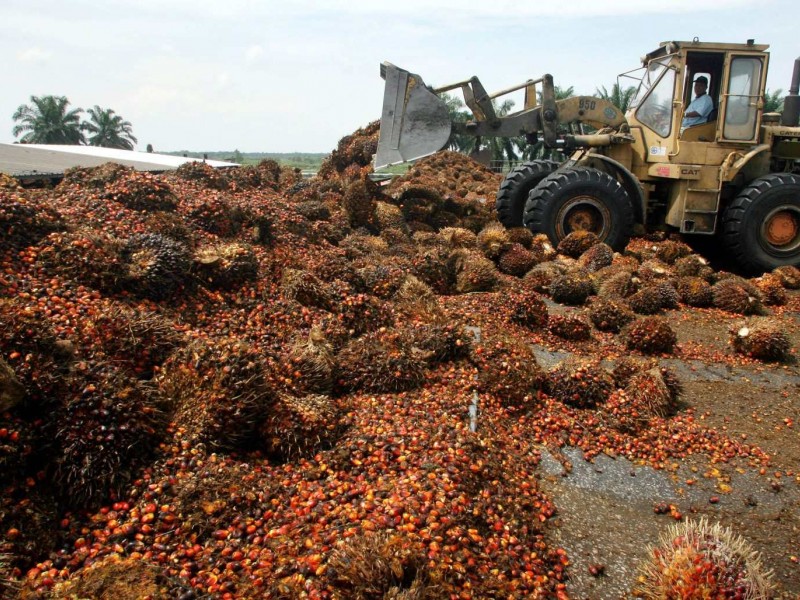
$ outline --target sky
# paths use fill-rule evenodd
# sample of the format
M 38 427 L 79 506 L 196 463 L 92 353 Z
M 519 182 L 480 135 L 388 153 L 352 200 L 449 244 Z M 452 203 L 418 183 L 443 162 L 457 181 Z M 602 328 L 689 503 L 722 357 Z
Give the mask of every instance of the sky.
M 14 142 L 12 113 L 34 95 L 67 96 L 73 108 L 109 107 L 131 123 L 141 151 L 150 143 L 156 151 L 331 152 L 341 138 L 380 117 L 383 91 L 378 65 L 386 60 L 420 75 L 428 85 L 440 86 L 477 75 L 488 91 L 497 91 L 550 72 L 559 87 L 573 86 L 576 93 L 592 95 L 600 85 L 610 89 L 619 74 L 640 67 L 640 57 L 670 39 L 744 43 L 749 38 L 772 46 L 767 88 L 788 90 L 795 58 L 800 57 L 800 2 L 793 0 L 573 0 L 566 2 L 511 0 L 281 0 L 1 0 L 0 15 L 0 142 Z

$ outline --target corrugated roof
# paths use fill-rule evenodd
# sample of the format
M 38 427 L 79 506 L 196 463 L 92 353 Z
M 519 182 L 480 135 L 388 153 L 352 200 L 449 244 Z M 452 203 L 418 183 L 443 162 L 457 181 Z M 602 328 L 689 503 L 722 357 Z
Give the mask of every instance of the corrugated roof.
M 185 157 L 89 146 L 24 144 L 8 144 L 0 143 L 0 172 L 19 177 L 42 176 L 60 177 L 66 169 L 74 167 L 92 167 L 101 165 L 107 162 L 114 162 L 143 171 L 162 171 L 175 169 L 183 163 L 200 160 Z M 228 162 L 207 160 L 205 162 L 213 167 L 235 167 L 240 165 Z

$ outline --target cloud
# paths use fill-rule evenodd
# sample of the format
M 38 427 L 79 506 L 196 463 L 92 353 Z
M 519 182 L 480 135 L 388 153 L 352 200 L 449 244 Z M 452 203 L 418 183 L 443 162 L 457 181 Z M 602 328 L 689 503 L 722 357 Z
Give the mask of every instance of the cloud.
M 52 57 L 52 53 L 42 49 L 37 46 L 34 46 L 17 52 L 17 58 L 20 62 L 27 63 L 43 63 L 48 61 Z

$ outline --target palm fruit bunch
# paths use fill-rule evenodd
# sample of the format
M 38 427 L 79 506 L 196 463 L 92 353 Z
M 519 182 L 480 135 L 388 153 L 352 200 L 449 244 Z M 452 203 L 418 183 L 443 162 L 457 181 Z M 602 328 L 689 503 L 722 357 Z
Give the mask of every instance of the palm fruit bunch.
M 122 255 L 124 243 L 97 230 L 79 230 L 71 233 L 53 233 L 41 242 L 37 260 L 40 264 L 65 280 L 71 280 L 107 293 L 112 293 L 119 290 L 127 278 L 127 268 Z
M 744 315 L 763 314 L 764 310 L 760 291 L 751 283 L 739 277 L 729 277 L 719 281 L 712 286 L 713 300 L 714 306 L 725 311 Z
M 665 417 L 672 413 L 675 407 L 673 397 L 659 368 L 655 366 L 647 370 L 641 370 L 632 374 L 627 380 L 625 387 L 609 399 L 604 408 L 604 412 L 610 422 L 611 426 L 618 430 L 626 433 L 637 434 L 643 430 L 654 417 Z
M 538 257 L 540 257 L 540 261 L 550 261 L 556 258 L 557 254 L 556 248 L 553 245 L 547 235 L 543 233 L 535 234 L 531 243 L 530 250 Z
M 15 191 L 0 189 L 0 250 L 15 248 L 21 248 L 36 244 L 48 234 L 65 229 L 65 225 L 61 215 L 44 204 L 30 199 Z
M 395 313 L 391 303 L 366 294 L 358 294 L 345 293 L 339 300 L 334 308 L 340 323 L 352 336 L 356 337 L 368 332 L 375 331 L 381 328 L 393 326 L 395 319 Z
M 448 227 L 440 230 L 438 234 L 445 242 L 450 249 L 467 248 L 473 249 L 477 247 L 477 235 L 473 232 L 467 229 L 459 227 Z
M 63 182 L 69 184 L 77 184 L 93 188 L 102 189 L 107 185 L 133 172 L 134 168 L 124 166 L 120 164 L 112 162 L 108 162 L 96 167 L 75 167 L 65 170 Z
M 676 288 L 676 283 L 672 280 L 666 280 L 653 283 L 652 286 L 660 296 L 662 308 L 670 310 L 680 308 L 680 296 Z
M 6 375 L 7 380 L 6 397 L 0 404 L 7 404 L 11 409 L 11 399 L 19 395 L 19 390 L 14 383 L 15 379 L 24 389 L 26 403 L 36 406 L 44 405 L 61 396 L 63 383 L 63 375 L 69 368 L 72 357 L 69 350 L 69 343 L 56 337 L 52 324 L 46 315 L 44 308 L 37 305 L 28 305 L 19 299 L 0 298 L 0 357 L 6 361 L 11 373 Z
M 407 270 L 394 265 L 387 261 L 386 263 L 368 264 L 356 270 L 361 284 L 360 289 L 364 292 L 373 295 L 379 298 L 386 299 L 391 298 L 400 288 L 405 281 Z
M 662 295 L 655 285 L 647 285 L 626 299 L 630 307 L 635 313 L 645 315 L 652 315 L 661 312 L 663 306 L 662 299 Z
M 246 218 L 245 212 L 241 209 L 232 205 L 222 197 L 205 193 L 192 197 L 186 194 L 181 205 L 181 212 L 186 214 L 189 220 L 202 230 L 226 238 L 233 237 L 242 231 Z
M 324 159 L 319 171 L 318 176 L 325 180 L 334 178 L 345 170 L 350 165 L 356 165 L 364 167 L 371 165 L 372 157 L 376 151 L 380 128 L 380 120 L 369 123 L 366 127 L 360 128 L 353 133 L 340 139 L 336 149 L 332 151 L 330 155 Z
M 339 245 L 345 252 L 346 257 L 353 260 L 373 255 L 383 255 L 388 253 L 389 247 L 385 240 L 379 236 L 369 235 L 364 229 L 360 229 L 355 232 L 349 234 L 342 239 Z
M 453 262 L 449 251 L 441 248 L 432 248 L 418 254 L 413 260 L 411 269 L 414 276 L 427 285 L 437 294 L 447 294 L 451 292 L 456 278 Z
M 773 270 L 773 273 L 779 276 L 783 285 L 787 289 L 800 289 L 800 269 L 794 266 L 788 265 L 779 267 Z
M 360 535 L 343 540 L 332 550 L 326 573 L 336 598 L 368 599 L 369 598 L 431 600 L 442 596 L 441 581 L 429 569 L 425 546 L 401 533 L 385 531 L 370 533 L 365 532 Z
M 107 308 L 100 311 L 91 319 L 84 322 L 81 331 L 80 346 L 90 351 L 92 356 L 100 357 L 140 379 L 150 379 L 155 369 L 165 362 L 168 357 L 183 342 L 183 337 L 175 328 L 172 322 L 157 313 L 145 310 L 135 310 L 119 303 L 109 303 Z
M 591 338 L 591 332 L 589 323 L 581 317 L 570 315 L 550 315 L 548 322 L 548 329 L 554 335 L 563 339 L 577 341 L 584 341 Z
M 500 256 L 497 262 L 498 269 L 502 272 L 517 277 L 522 277 L 537 263 L 535 255 L 520 244 L 516 243 L 512 243 Z
M 407 335 L 413 351 L 419 351 L 423 359 L 430 364 L 452 361 L 469 355 L 473 337 L 461 322 L 434 322 L 432 323 L 415 324 L 406 330 Z
M 46 427 L 51 430 L 54 449 L 53 480 L 60 496 L 71 505 L 78 507 L 90 506 L 105 499 L 118 497 L 137 469 L 145 464 L 164 434 L 166 421 L 152 389 L 105 363 L 79 363 L 69 378 L 61 404 L 49 417 Z
M 550 287 L 554 281 L 565 273 L 564 267 L 558 263 L 549 261 L 540 263 L 534 267 L 524 276 L 523 281 L 526 286 L 537 292 L 544 293 L 548 292 Z
M 410 344 L 408 338 L 400 332 L 385 329 L 366 334 L 347 343 L 336 356 L 339 376 L 338 385 L 342 389 L 352 391 L 362 390 L 369 393 L 397 392 L 415 388 L 423 382 L 425 374 L 425 365 L 423 360 Z
M 345 190 L 342 205 L 348 217 L 349 223 L 351 227 L 365 227 L 369 229 L 373 229 L 375 225 L 375 202 L 366 182 L 360 179 L 350 183 Z
M 769 306 L 780 306 L 785 305 L 788 301 L 788 296 L 783 285 L 780 275 L 773 273 L 768 273 L 752 281 L 762 295 L 764 305 Z
M 123 282 L 124 288 L 138 296 L 159 300 L 169 298 L 183 286 L 190 269 L 190 255 L 185 245 L 173 239 L 157 234 L 137 234 L 128 239 L 120 249 L 120 256 L 125 268 L 125 274 Z
M 230 186 L 229 180 L 222 171 L 211 166 L 204 162 L 197 160 L 193 160 L 182 163 L 175 171 L 175 175 L 179 178 L 188 181 L 195 181 L 207 188 L 221 190 L 227 190 Z
M 507 299 L 508 307 L 508 317 L 510 321 L 531 330 L 543 329 L 547 324 L 549 316 L 547 307 L 541 295 L 535 292 L 523 292 L 519 294 L 510 294 Z
M 526 227 L 512 227 L 507 230 L 510 242 L 512 243 L 517 243 L 521 245 L 526 249 L 530 250 L 532 246 L 534 238 L 534 234 Z
M 399 312 L 416 319 L 427 321 L 439 317 L 442 311 L 439 305 L 438 298 L 429 285 L 409 273 L 402 284 L 393 297 L 395 307 Z
M 149 213 L 143 217 L 143 229 L 148 232 L 158 234 L 175 240 L 184 244 L 189 248 L 194 248 L 195 244 L 195 233 L 187 224 L 185 219 L 175 212 L 156 211 Z
M 666 321 L 657 317 L 646 317 L 629 324 L 624 331 L 625 342 L 628 348 L 651 354 L 671 353 L 677 341 L 677 337 L 674 331 Z
M 672 278 L 674 275 L 672 268 L 665 263 L 657 259 L 650 259 L 641 263 L 636 272 L 636 276 L 645 284 L 651 283 Z
M 42 445 L 39 432 L 40 421 L 31 419 L 22 403 L 25 393 L 25 389 L 15 377 L 9 366 L 0 358 L 0 469 L 4 474 L 5 485 L 23 476 L 31 458 L 36 458 Z
M 685 243 L 673 240 L 666 240 L 657 244 L 655 252 L 655 258 L 669 265 L 673 265 L 678 260 L 688 256 L 692 253 L 691 247 L 686 244 Z
M 455 292 L 464 293 L 488 291 L 494 290 L 498 282 L 498 274 L 494 263 L 478 251 L 462 249 L 455 251 L 452 255 L 452 262 L 455 274 Z
M 125 557 L 115 552 L 96 559 L 69 576 L 66 581 L 57 583 L 53 589 L 53 596 L 61 598 L 178 598 L 184 596 L 191 588 L 177 579 L 165 576 L 155 564 L 142 558 Z
M 285 269 L 280 282 L 282 295 L 289 300 L 293 300 L 304 306 L 311 307 L 316 307 L 326 310 L 331 310 L 334 305 L 334 294 L 328 285 L 324 283 L 312 272 L 298 269 Z
M 554 279 L 548 288 L 553 301 L 563 304 L 576 306 L 584 304 L 589 296 L 593 294 L 594 290 L 591 279 L 587 272 L 581 270 L 577 270 L 565 274 Z
M 408 222 L 414 222 L 428 225 L 436 230 L 457 224 L 457 219 L 450 219 L 442 221 L 436 217 L 442 212 L 444 201 L 441 195 L 435 188 L 422 185 L 403 185 L 396 201 L 399 203 L 404 219 Z
M 613 261 L 614 255 L 613 249 L 606 244 L 601 242 L 592 246 L 578 257 L 578 263 L 582 268 L 591 273 L 596 272 L 603 268 L 611 265 Z
M 381 201 L 375 201 L 374 210 L 375 221 L 378 227 L 382 231 L 388 229 L 398 229 L 408 233 L 408 227 L 402 211 L 400 207 L 389 202 Z
M 271 457 L 284 462 L 312 456 L 321 450 L 330 446 L 337 436 L 341 428 L 339 414 L 333 401 L 326 395 L 308 395 L 296 397 L 283 394 L 278 396 L 270 406 L 263 420 L 258 427 L 258 444 Z
M 498 259 L 512 244 L 508 231 L 504 226 L 497 222 L 493 222 L 486 225 L 477 235 L 477 244 L 480 251 L 488 258 L 493 261 Z
M 227 169 L 225 173 L 230 183 L 230 187 L 235 190 L 250 189 L 258 189 L 265 185 L 265 183 L 262 178 L 262 172 L 254 165 L 243 165 L 241 166 Z
M 126 172 L 107 184 L 100 195 L 101 199 L 115 201 L 132 210 L 147 211 L 174 211 L 178 204 L 177 199 L 170 185 L 165 182 L 160 178 L 150 173 L 135 171 Z
M 192 258 L 191 272 L 198 281 L 206 287 L 214 289 L 234 289 L 249 281 L 253 281 L 258 278 L 259 262 L 253 248 L 246 244 L 235 242 L 228 242 L 204 246 L 196 250 Z
M 772 573 L 765 570 L 758 555 L 744 539 L 718 524 L 710 524 L 705 519 L 685 521 L 674 525 L 661 537 L 659 544 L 651 548 L 649 559 L 642 563 L 634 596 L 648 600 L 655 600 L 665 598 L 740 598 L 763 600 L 773 597 Z
M 791 343 L 784 329 L 777 323 L 771 320 L 764 320 L 734 328 L 731 332 L 731 344 L 736 352 L 758 360 L 777 362 L 787 362 L 791 356 Z
M 288 360 L 289 375 L 293 380 L 294 387 L 308 392 L 324 394 L 329 393 L 333 389 L 334 379 L 334 372 L 336 365 L 332 346 L 319 326 L 311 327 L 307 336 L 301 335 L 297 337 L 290 348 Z
M 703 278 L 696 276 L 682 276 L 677 279 L 676 286 L 677 291 L 682 301 L 686 304 L 693 307 L 707 307 L 713 305 L 713 293 L 711 285 Z
M 559 243 L 557 247 L 557 252 L 564 255 L 577 259 L 585 252 L 595 245 L 601 243 L 599 237 L 591 231 L 579 230 L 572 232 L 563 238 Z
M 174 420 L 183 437 L 193 442 L 200 442 L 221 450 L 238 450 L 252 440 L 259 424 L 267 413 L 275 395 L 270 381 L 271 370 L 264 358 L 262 352 L 252 348 L 235 339 L 222 338 L 189 344 L 168 359 L 157 378 L 157 383 L 174 414 Z
M 640 280 L 633 276 L 633 272 L 626 269 L 618 270 L 612 265 L 607 272 L 599 273 L 595 280 L 594 286 L 599 297 L 620 299 L 628 297 L 637 291 L 639 286 Z
M 282 169 L 279 163 L 273 159 L 262 159 L 255 167 L 259 174 L 262 184 L 262 185 L 276 189 L 277 189 L 282 173 Z
M 9 474 L 4 474 L 3 483 L 3 494 L 0 498 L 0 575 L 0 598 L 12 600 L 23 597 L 19 593 L 22 582 L 19 577 L 20 571 L 24 573 L 44 557 L 57 550 L 60 536 L 57 525 L 60 513 L 63 509 L 49 490 L 45 491 L 41 484 L 30 488 L 25 481 L 16 486 Z
M 702 257 L 696 254 L 690 254 L 676 260 L 673 265 L 675 275 L 679 277 L 699 277 L 708 281 L 713 274 L 713 269 L 708 265 L 708 261 Z
M 409 258 L 415 256 L 417 252 L 417 248 L 412 241 L 408 230 L 399 228 L 387 228 L 380 231 L 380 238 L 387 244 L 388 250 L 388 254 L 392 256 L 405 257 Z
M 539 366 L 532 348 L 526 343 L 514 337 L 502 335 L 492 335 L 484 338 L 472 345 L 471 359 L 478 372 L 477 389 L 479 393 L 492 395 L 506 406 L 520 406 L 531 402 L 536 396 L 536 391 L 542 388 L 545 378 L 544 374 Z
M 306 219 L 310 221 L 325 221 L 329 220 L 331 216 L 331 212 L 329 208 L 324 202 L 317 200 L 308 200 L 297 203 L 294 207 L 295 210 Z
M 601 331 L 606 331 L 616 333 L 618 332 L 629 323 L 635 319 L 635 314 L 626 302 L 610 297 L 598 297 L 591 305 L 589 311 L 589 317 L 596 328 Z
M 653 358 L 643 360 L 633 357 L 624 357 L 615 364 L 612 373 L 616 387 L 620 389 L 625 389 L 628 385 L 630 381 L 635 375 L 656 369 L 660 372 L 661 377 L 669 392 L 671 407 L 673 407 L 683 393 L 683 388 L 682 384 L 675 374 L 670 368 L 659 365 L 657 359 Z
M 630 356 L 624 356 L 616 362 L 611 372 L 616 388 L 623 389 L 626 387 L 632 376 L 648 368 L 651 368 L 657 364 L 650 364 L 638 358 Z
M 610 373 L 601 365 L 599 360 L 589 360 L 569 359 L 562 362 L 549 372 L 546 389 L 549 396 L 565 404 L 578 408 L 592 408 L 605 403 L 614 388 L 614 382 Z

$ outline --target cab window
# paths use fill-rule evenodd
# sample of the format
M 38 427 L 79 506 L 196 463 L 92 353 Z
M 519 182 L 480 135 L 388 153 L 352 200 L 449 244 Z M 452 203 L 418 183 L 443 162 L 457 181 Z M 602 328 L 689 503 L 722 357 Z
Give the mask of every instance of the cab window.
M 757 120 L 757 105 L 760 93 L 762 62 L 760 58 L 750 57 L 734 57 L 731 62 L 729 82 L 727 92 L 726 112 L 724 121 L 723 138 L 733 140 L 752 140 L 755 135 Z
M 675 81 L 675 70 L 666 67 L 663 74 L 656 84 L 651 88 L 648 95 L 637 108 L 636 116 L 641 123 L 654 131 L 663 138 L 669 137 L 672 126 L 672 105 Z

